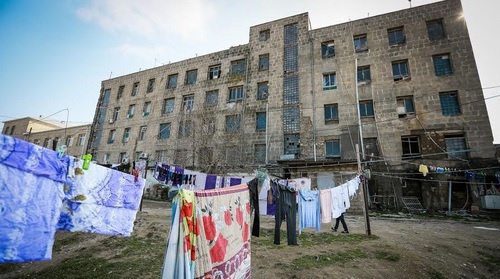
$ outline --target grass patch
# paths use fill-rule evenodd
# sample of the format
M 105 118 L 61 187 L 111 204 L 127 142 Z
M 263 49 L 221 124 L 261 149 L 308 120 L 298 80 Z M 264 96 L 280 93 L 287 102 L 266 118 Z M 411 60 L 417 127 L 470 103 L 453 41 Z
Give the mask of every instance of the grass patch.
M 341 252 L 325 254 L 325 253 L 317 255 L 305 255 L 297 258 L 292 261 L 292 265 L 294 268 L 299 270 L 315 268 L 319 268 L 330 265 L 335 264 L 343 265 L 348 262 L 358 258 L 367 258 L 369 254 L 359 249 L 353 249 Z
M 389 261 L 396 262 L 400 260 L 400 255 L 396 253 L 384 251 L 385 250 L 376 250 L 374 253 L 375 258 Z

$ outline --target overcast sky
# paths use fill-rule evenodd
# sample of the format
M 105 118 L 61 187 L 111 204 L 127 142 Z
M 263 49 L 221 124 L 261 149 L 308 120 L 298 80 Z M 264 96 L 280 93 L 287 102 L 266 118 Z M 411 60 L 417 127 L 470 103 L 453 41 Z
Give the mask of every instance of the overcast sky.
M 172 62 L 227 49 L 232 46 L 248 43 L 248 27 L 308 11 L 313 29 L 408 8 L 411 3 L 407 0 L 300 0 L 255 0 L 249 1 L 231 0 L 33 0 L 0 0 L 0 122 L 28 116 L 36 117 L 54 114 L 52 119 L 66 120 L 68 110 L 70 123 L 74 125 L 92 122 L 102 80 L 127 74 Z M 495 29 L 500 25 L 499 9 L 500 0 L 462 0 L 464 11 L 485 96 L 496 143 L 500 143 L 500 96 L 500 82 L 497 71 L 500 61 L 498 50 L 500 39 Z M 417 6 L 438 1 L 426 0 L 413 0 L 410 5 Z

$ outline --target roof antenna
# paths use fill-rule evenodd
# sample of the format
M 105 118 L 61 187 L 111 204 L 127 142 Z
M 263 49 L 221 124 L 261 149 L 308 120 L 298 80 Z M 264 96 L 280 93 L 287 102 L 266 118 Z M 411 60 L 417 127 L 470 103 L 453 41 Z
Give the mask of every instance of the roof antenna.
M 410 9 L 412 7 L 411 2 L 411 0 L 408 0 L 408 1 L 410 5 Z

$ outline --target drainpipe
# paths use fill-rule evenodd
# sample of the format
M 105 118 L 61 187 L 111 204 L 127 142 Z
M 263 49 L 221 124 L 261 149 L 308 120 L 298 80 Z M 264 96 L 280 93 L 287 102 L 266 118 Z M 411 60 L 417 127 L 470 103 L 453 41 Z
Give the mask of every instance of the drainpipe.
M 310 33 L 309 41 L 310 43 L 310 47 L 311 69 L 311 84 L 312 104 L 312 108 L 313 136 L 313 149 L 314 161 L 317 161 L 317 154 L 316 133 L 316 118 L 315 97 L 315 92 L 314 88 L 315 84 L 314 73 L 314 65 L 315 67 L 314 58 L 314 37 L 310 20 L 309 19 Z
M 354 76 L 356 101 L 357 110 L 358 122 L 358 126 L 360 141 L 362 158 L 364 161 L 365 157 L 364 146 L 363 139 L 363 135 L 361 119 L 360 113 L 359 102 L 358 82 L 357 79 L 357 58 L 355 58 L 355 76 Z

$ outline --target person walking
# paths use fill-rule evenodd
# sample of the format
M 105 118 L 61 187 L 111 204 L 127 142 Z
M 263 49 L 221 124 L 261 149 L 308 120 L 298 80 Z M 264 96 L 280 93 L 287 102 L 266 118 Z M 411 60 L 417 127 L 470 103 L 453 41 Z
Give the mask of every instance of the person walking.
M 344 213 L 340 213 L 342 214 L 337 218 L 336 217 L 336 222 L 334 227 L 331 229 L 336 233 L 339 226 L 339 222 L 341 222 L 343 227 L 343 231 L 340 233 L 347 234 L 349 233 L 346 222 L 345 221 L 344 217 Z

